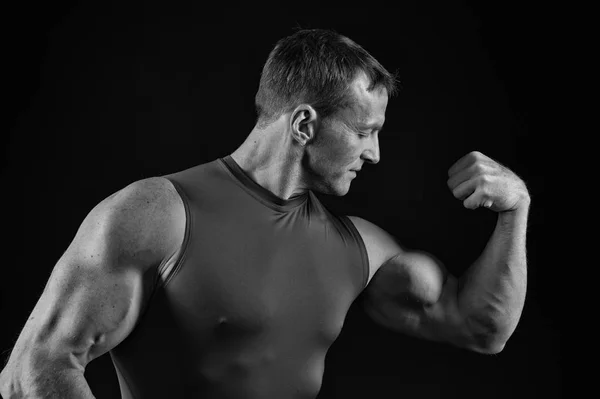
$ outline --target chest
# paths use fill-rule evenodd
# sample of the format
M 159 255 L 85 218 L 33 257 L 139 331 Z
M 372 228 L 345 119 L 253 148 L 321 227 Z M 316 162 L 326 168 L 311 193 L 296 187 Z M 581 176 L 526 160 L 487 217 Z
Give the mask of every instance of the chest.
M 361 259 L 356 254 L 355 248 L 329 228 L 304 228 L 285 226 L 277 228 L 255 224 L 243 226 L 239 223 L 230 226 L 219 225 L 209 231 L 198 230 L 190 240 L 181 268 L 166 288 L 188 325 L 209 340 L 217 336 L 221 340 L 229 338 L 236 342 L 248 338 L 267 338 L 272 342 L 286 338 L 331 343 L 339 334 L 349 307 L 360 292 L 362 281 Z

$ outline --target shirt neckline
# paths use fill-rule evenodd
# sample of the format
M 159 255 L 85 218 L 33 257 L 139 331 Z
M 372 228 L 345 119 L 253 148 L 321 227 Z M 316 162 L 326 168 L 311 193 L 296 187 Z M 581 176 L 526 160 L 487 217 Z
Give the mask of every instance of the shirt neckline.
M 230 155 L 228 155 L 219 159 L 226 168 L 241 185 L 245 190 L 256 198 L 261 202 L 273 209 L 281 211 L 288 211 L 297 207 L 304 203 L 308 197 L 308 190 L 302 193 L 286 200 L 279 197 L 270 191 L 260 185 L 249 176 L 237 163 Z

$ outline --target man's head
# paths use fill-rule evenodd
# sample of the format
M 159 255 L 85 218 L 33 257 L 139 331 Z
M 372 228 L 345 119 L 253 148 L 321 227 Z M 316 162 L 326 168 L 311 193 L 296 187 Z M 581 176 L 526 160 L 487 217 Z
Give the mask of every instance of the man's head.
M 385 87 L 390 97 L 396 92 L 396 79 L 379 62 L 360 46 L 348 38 L 330 30 L 311 29 L 298 31 L 292 35 L 279 40 L 270 54 L 263 68 L 258 91 L 255 98 L 259 127 L 267 125 L 283 114 L 292 111 L 298 104 L 305 103 L 311 105 L 316 111 L 321 119 L 325 119 L 339 109 L 347 107 L 351 101 L 350 85 L 361 72 L 367 75 L 369 83 L 368 90 L 370 91 L 379 86 Z
M 378 163 L 379 157 L 378 134 L 383 124 L 388 99 L 396 90 L 396 79 L 383 66 L 361 47 L 347 38 L 329 30 L 300 30 L 277 43 L 264 66 L 256 99 L 259 129 L 266 128 L 275 122 L 283 123 L 302 165 L 302 185 L 318 192 L 335 195 L 344 195 L 348 192 L 351 181 L 364 162 Z

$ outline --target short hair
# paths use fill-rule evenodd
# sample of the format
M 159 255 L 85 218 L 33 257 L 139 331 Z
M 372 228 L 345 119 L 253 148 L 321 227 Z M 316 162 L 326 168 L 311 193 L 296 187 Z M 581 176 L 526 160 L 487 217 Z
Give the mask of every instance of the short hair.
M 258 126 L 263 127 L 273 122 L 283 114 L 292 110 L 301 103 L 307 103 L 315 109 L 321 118 L 326 118 L 338 110 L 351 105 L 350 85 L 361 71 L 365 73 L 370 83 L 368 91 L 380 86 L 385 87 L 390 98 L 397 90 L 397 77 L 389 73 L 378 61 L 359 45 L 350 39 L 332 30 L 318 29 L 303 29 L 278 41 L 269 56 L 262 70 L 259 87 L 255 99 Z

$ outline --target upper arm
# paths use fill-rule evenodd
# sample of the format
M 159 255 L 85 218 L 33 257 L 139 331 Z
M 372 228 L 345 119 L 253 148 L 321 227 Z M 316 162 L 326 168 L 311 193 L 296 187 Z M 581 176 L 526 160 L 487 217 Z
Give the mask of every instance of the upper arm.
M 401 247 L 395 238 L 377 226 L 363 219 L 351 217 L 364 240 L 369 254 L 370 268 L 372 277 L 365 291 L 363 303 L 365 312 L 377 323 L 391 329 L 421 338 L 437 341 L 442 341 L 473 350 L 480 351 L 469 328 L 468 322 L 459 309 L 458 295 L 459 285 L 456 277 L 449 273 L 442 263 L 432 255 L 422 251 L 412 251 Z
M 137 182 L 112 195 L 94 207 L 81 224 L 73 240 L 56 264 L 40 298 L 35 306 L 18 339 L 7 366 L 19 368 L 23 370 L 42 367 L 44 362 L 63 363 L 68 367 L 83 369 L 88 362 L 111 349 L 123 340 L 133 329 L 151 289 L 156 267 L 167 257 L 175 253 L 183 239 L 185 216 L 181 200 L 167 180 L 162 178 L 154 178 Z
M 365 293 L 364 309 L 374 321 L 388 328 L 421 338 L 449 343 L 473 350 L 479 350 L 475 344 L 466 319 L 461 312 L 458 303 L 458 279 L 450 274 L 440 262 L 432 256 L 424 252 L 405 251 L 392 258 L 379 269 Z

